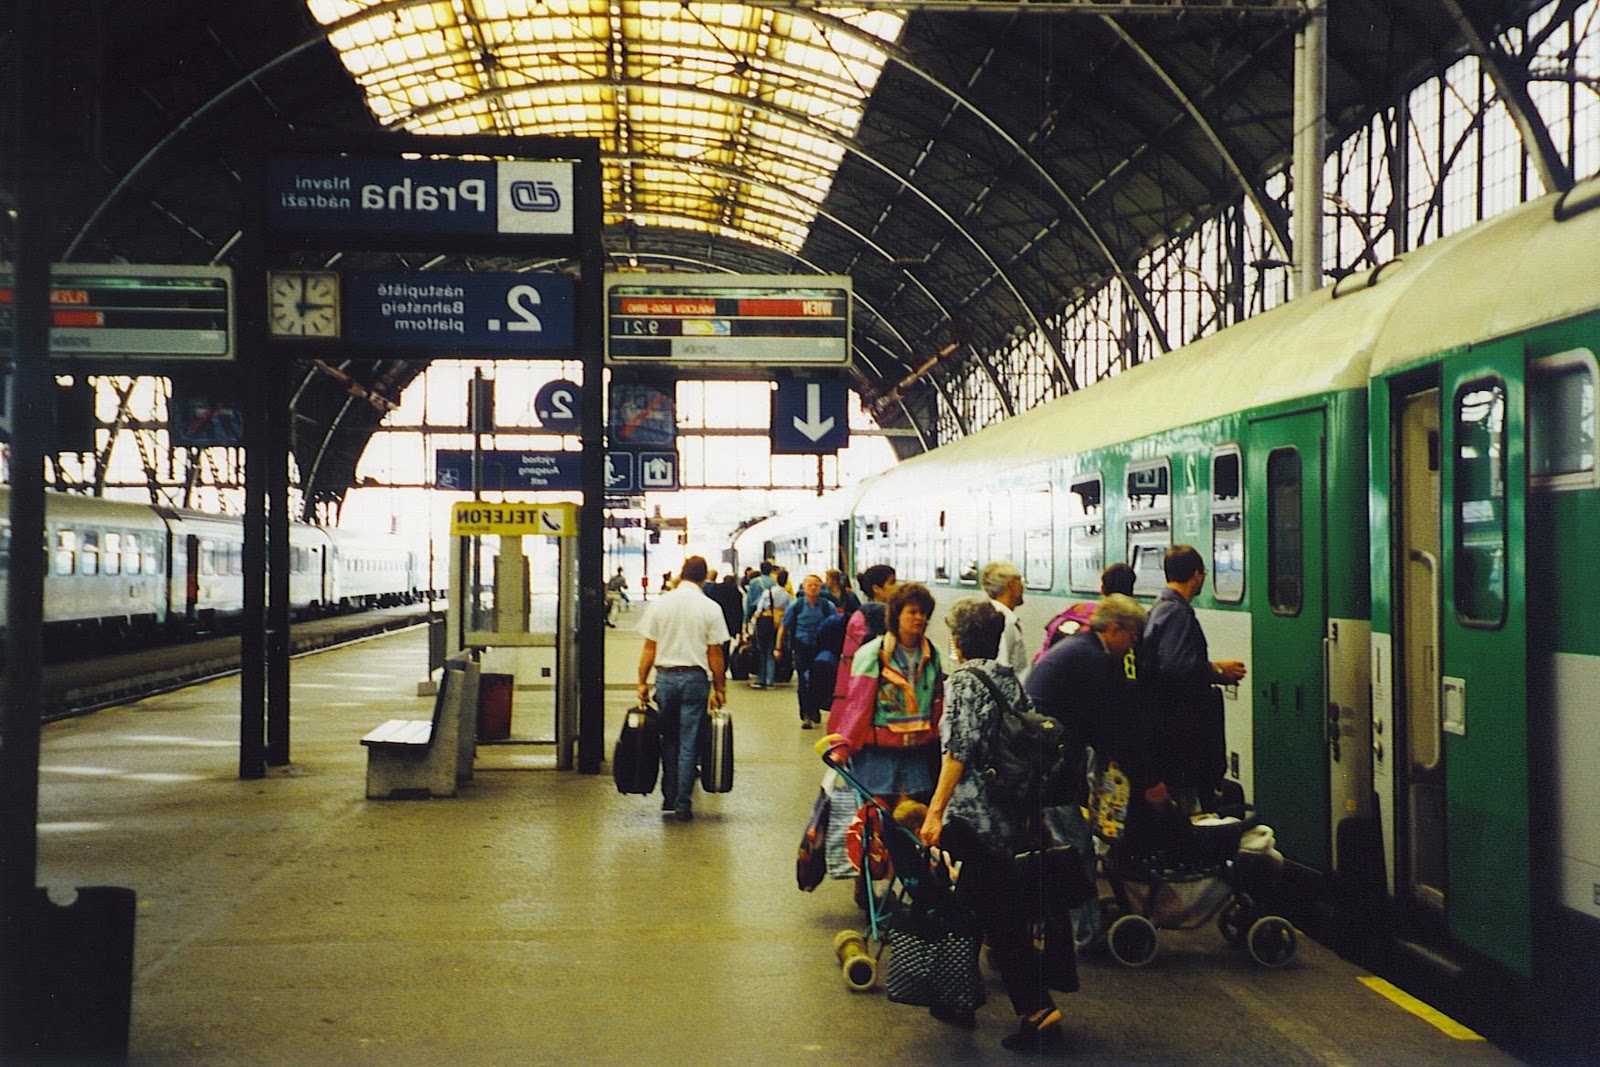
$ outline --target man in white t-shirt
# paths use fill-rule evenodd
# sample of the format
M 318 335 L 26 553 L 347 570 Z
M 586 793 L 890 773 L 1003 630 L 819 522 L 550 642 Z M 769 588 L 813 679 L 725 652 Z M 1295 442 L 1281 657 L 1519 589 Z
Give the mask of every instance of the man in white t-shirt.
M 1013 670 L 1019 681 L 1025 680 L 1032 659 L 1028 656 L 1021 621 L 1014 611 L 1024 602 L 1024 581 L 1016 565 L 1007 559 L 989 562 L 980 573 L 980 584 L 984 592 L 1000 611 L 1006 622 L 996 662 Z
M 638 670 L 638 694 L 641 704 L 650 698 L 649 675 L 655 669 L 655 699 L 660 714 L 663 809 L 681 822 L 693 819 L 692 804 L 701 733 L 706 724 L 708 708 L 720 708 L 725 703 L 725 667 L 722 644 L 730 639 L 721 608 L 703 593 L 702 586 L 708 574 L 705 558 L 693 555 L 684 562 L 677 585 L 650 605 L 637 629 L 645 639 Z

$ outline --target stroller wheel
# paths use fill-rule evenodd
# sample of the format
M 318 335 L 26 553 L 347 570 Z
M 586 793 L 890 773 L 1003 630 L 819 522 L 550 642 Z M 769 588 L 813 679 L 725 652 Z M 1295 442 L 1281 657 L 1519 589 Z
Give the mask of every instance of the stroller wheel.
M 1148 918 L 1135 914 L 1121 916 L 1111 926 L 1107 935 L 1107 945 L 1112 955 L 1119 963 L 1132 968 L 1145 967 L 1156 958 L 1159 948 L 1159 938 L 1157 928 Z
M 1246 945 L 1251 956 L 1259 964 L 1268 968 L 1280 968 L 1291 962 L 1297 953 L 1297 932 L 1287 920 L 1279 916 L 1269 915 L 1256 920 L 1249 930 Z
M 1247 898 L 1235 898 L 1225 905 L 1218 918 L 1218 927 L 1223 937 L 1231 944 L 1242 945 L 1253 922 L 1253 907 Z

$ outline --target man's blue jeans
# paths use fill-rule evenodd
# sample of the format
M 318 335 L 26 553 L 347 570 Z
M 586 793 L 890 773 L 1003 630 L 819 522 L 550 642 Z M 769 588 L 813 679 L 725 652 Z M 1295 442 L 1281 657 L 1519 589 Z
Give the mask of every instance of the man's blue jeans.
M 692 798 L 696 779 L 701 735 L 705 727 L 711 681 L 699 668 L 658 668 L 655 689 L 661 734 L 662 790 L 664 798 L 678 811 L 692 810 Z

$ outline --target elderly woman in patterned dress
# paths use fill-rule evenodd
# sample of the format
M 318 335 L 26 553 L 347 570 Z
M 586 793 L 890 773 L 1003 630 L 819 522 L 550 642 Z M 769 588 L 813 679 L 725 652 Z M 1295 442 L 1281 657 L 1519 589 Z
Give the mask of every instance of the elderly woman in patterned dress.
M 1043 1052 L 1064 1045 L 1060 1014 L 1044 983 L 1042 961 L 1032 939 L 1031 923 L 1039 908 L 1037 887 L 1026 886 L 1015 876 L 1013 856 L 1028 846 L 1028 828 L 990 796 L 989 782 L 983 771 L 995 716 L 1002 713 L 992 692 L 979 675 L 987 675 L 1011 706 L 1031 706 L 1012 670 L 995 662 L 1006 620 L 987 599 L 973 597 L 958 602 L 946 617 L 959 663 L 948 678 L 941 732 L 943 751 L 939 777 L 920 834 L 926 844 L 940 848 L 962 864 L 957 889 L 979 920 L 1020 1024 L 1018 1030 L 1001 1042 L 1010 1050 Z M 962 1026 L 975 1026 L 972 1014 L 933 1010 L 934 1017 Z

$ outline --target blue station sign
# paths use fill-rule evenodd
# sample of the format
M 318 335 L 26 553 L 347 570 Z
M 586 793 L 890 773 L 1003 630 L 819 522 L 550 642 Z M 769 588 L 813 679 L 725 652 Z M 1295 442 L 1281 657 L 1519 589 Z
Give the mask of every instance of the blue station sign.
M 850 432 L 848 417 L 848 387 L 842 381 L 824 380 L 781 380 L 773 395 L 770 434 L 771 451 L 775 454 L 826 454 L 836 452 L 849 444 Z
M 282 232 L 351 232 L 426 235 L 529 234 L 573 235 L 574 231 L 572 162 L 520 160 L 406 159 L 377 156 L 282 154 L 269 157 L 266 167 L 267 222 L 272 229 Z
M 576 491 L 581 489 L 581 451 L 561 452 L 492 450 L 483 452 L 483 483 L 480 488 L 486 491 Z M 470 491 L 472 487 L 472 451 L 463 449 L 439 449 L 436 454 L 436 488 L 457 491 Z
M 575 287 L 573 277 L 563 274 L 505 273 L 353 272 L 346 276 L 343 314 L 346 339 L 354 344 L 394 348 L 418 348 L 436 352 L 458 348 L 526 352 L 571 350 L 575 342 Z

